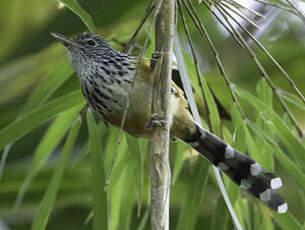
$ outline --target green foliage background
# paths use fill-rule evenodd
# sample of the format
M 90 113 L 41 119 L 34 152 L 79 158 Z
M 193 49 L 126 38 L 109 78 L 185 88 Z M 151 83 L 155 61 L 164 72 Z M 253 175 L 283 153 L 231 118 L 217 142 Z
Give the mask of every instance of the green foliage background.
M 77 15 L 67 8 L 59 9 L 57 1 L 26 0 L 2 0 L 0 10 L 0 91 L 0 149 L 2 154 L 0 189 L 0 220 L 11 229 L 98 229 L 149 229 L 149 187 L 148 158 L 149 144 L 147 140 L 138 140 L 126 134 L 122 138 L 107 193 L 104 193 L 105 178 L 108 171 L 118 136 L 118 130 L 94 119 L 93 113 L 80 113 L 86 104 L 80 92 L 77 78 L 70 67 L 63 48 L 51 39 L 50 32 L 58 32 L 67 35 L 75 35 L 88 29 Z M 303 138 L 298 137 L 295 129 L 270 88 L 262 78 L 257 68 L 243 50 L 221 31 L 206 9 L 195 4 L 219 52 L 247 118 L 243 119 L 232 99 L 206 42 L 195 30 L 188 17 L 189 27 L 195 46 L 203 76 L 232 117 L 232 121 L 221 121 L 213 100 L 207 95 L 213 131 L 241 151 L 246 151 L 263 166 L 281 176 L 284 182 L 281 192 L 289 204 L 289 214 L 279 215 L 269 210 L 258 201 L 241 192 L 223 176 L 233 206 L 244 229 L 304 229 L 305 187 L 305 146 Z M 171 190 L 170 217 L 171 229 L 233 229 L 232 222 L 208 163 L 180 142 L 171 144 L 172 185 Z M 92 30 L 96 29 L 90 21 L 91 16 L 99 34 L 111 41 L 112 45 L 118 49 L 123 49 L 116 41 L 127 42 L 144 16 L 148 2 L 137 0 L 81 0 L 80 4 L 90 15 L 83 14 L 86 25 Z M 298 18 L 281 13 L 268 27 L 260 39 L 297 83 L 301 91 L 305 93 L 304 64 L 304 42 L 305 26 Z M 280 88 L 289 108 L 304 130 L 304 104 L 296 97 L 284 78 L 264 54 L 255 49 L 258 57 L 274 82 Z M 196 89 L 200 92 L 182 26 L 179 21 L 179 33 L 188 72 Z M 147 25 L 138 37 L 138 44 L 143 44 L 147 30 Z M 62 1 L 75 11 L 78 6 L 73 0 Z M 153 39 L 150 39 L 147 54 L 148 58 L 153 49 Z

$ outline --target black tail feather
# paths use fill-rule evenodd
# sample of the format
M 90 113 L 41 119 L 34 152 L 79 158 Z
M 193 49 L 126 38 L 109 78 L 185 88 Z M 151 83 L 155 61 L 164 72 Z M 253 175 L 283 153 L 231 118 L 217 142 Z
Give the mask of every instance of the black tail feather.
M 230 178 L 244 190 L 255 196 L 276 212 L 281 213 L 285 213 L 287 210 L 287 205 L 285 201 L 276 191 L 278 189 L 282 186 L 282 182 L 280 178 L 271 173 L 267 172 L 257 163 L 247 156 L 242 154 L 236 150 L 219 138 L 196 124 L 197 128 L 195 134 L 184 140 L 212 163 L 225 173 Z

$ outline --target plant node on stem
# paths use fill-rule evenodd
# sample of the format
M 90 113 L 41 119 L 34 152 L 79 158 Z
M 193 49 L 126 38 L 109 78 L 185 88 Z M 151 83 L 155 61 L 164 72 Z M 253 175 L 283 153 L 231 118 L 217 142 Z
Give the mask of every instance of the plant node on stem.
M 154 72 L 154 85 L 152 107 L 152 113 L 164 114 L 162 120 L 165 121 L 162 126 L 154 128 L 154 133 L 151 142 L 150 165 L 151 193 L 151 230 L 169 230 L 169 211 L 170 189 L 170 179 L 171 175 L 169 163 L 169 152 L 170 130 L 171 117 L 170 104 L 170 90 L 171 84 L 172 58 L 175 22 L 175 0 L 158 0 L 162 1 L 159 13 L 158 13 L 156 21 L 156 51 L 161 54 Z

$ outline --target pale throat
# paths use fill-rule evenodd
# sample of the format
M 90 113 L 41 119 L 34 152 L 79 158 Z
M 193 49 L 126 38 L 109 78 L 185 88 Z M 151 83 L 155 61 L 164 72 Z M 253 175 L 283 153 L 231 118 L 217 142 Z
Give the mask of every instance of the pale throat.
M 76 72 L 79 79 L 83 77 L 84 76 L 89 75 L 92 73 L 92 69 L 94 68 L 92 63 L 90 63 L 89 59 L 87 62 L 86 59 L 80 55 L 76 53 L 72 54 L 71 52 L 67 51 L 70 63 L 70 64 L 72 67 Z

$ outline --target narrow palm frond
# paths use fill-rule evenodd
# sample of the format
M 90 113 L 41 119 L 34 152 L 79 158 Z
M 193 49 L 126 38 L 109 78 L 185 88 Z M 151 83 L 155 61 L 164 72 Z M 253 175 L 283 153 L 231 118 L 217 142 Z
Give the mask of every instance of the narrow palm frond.
M 269 75 L 263 66 L 258 59 L 256 54 L 253 50 L 247 43 L 238 30 L 235 30 L 235 32 L 242 42 L 251 59 L 252 59 L 267 82 L 272 89 L 275 94 L 278 98 L 283 109 L 286 112 L 293 123 L 297 131 L 299 136 L 301 137 L 303 136 L 303 132 L 294 116 L 283 99 L 278 88 L 274 84 Z M 284 75 L 298 95 L 302 100 L 305 104 L 305 97 L 298 88 L 295 83 L 286 72 L 279 64 L 264 47 L 251 33 L 226 10 L 225 6 L 220 3 L 215 3 L 215 7 L 222 16 L 226 21 L 227 23 L 231 23 L 230 19 L 232 20 L 251 37 L 256 44 L 259 44 L 259 46 L 276 65 Z

